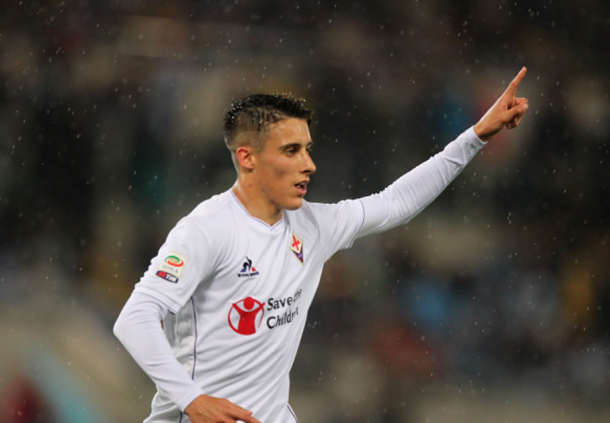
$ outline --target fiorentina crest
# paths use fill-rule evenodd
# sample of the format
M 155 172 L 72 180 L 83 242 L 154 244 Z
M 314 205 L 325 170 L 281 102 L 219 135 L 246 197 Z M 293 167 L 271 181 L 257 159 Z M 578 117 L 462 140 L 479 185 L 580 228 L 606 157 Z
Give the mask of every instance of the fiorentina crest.
M 292 232 L 290 247 L 291 252 L 292 251 L 302 264 L 304 264 L 304 259 L 303 242 L 297 235 Z

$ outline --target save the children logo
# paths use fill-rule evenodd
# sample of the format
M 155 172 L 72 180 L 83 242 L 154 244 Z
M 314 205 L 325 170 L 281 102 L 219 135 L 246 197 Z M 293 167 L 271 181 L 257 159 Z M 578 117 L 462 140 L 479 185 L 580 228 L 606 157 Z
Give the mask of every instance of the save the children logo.
M 253 335 L 262 322 L 265 310 L 264 309 L 265 304 L 258 301 L 250 296 L 244 299 L 232 304 L 228 317 L 228 321 L 231 328 L 239 334 L 246 335 Z
M 167 281 L 174 283 L 178 283 L 187 261 L 185 257 L 178 253 L 171 253 L 165 257 L 161 263 L 156 273 L 156 275 Z
M 252 260 L 248 257 L 246 255 L 245 260 L 241 266 L 242 266 L 242 268 L 237 275 L 239 277 L 251 277 L 259 275 L 259 271 L 257 271 L 253 264 Z
M 232 330 L 241 335 L 251 335 L 256 333 L 260 328 L 264 318 L 266 310 L 272 314 L 265 319 L 267 328 L 272 329 L 292 323 L 299 315 L 299 308 L 295 305 L 301 297 L 302 290 L 298 289 L 293 295 L 277 298 L 271 297 L 265 302 L 261 302 L 249 296 L 232 304 L 228 316 L 228 323 Z

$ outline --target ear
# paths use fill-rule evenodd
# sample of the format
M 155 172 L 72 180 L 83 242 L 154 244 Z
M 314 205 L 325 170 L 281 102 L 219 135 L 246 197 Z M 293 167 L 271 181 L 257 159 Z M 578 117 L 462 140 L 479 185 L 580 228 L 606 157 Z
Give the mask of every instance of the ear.
M 254 147 L 250 145 L 243 145 L 236 150 L 236 157 L 240 167 L 250 171 L 254 169 L 255 163 L 255 154 Z

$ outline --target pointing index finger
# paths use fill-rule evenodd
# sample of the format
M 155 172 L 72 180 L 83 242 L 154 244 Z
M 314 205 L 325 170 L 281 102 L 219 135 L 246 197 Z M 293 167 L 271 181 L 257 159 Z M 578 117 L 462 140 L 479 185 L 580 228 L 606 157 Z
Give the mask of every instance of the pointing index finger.
M 515 94 L 520 83 L 524 77 L 527 71 L 527 67 L 523 67 L 517 75 L 511 82 L 509 86 L 506 91 L 506 92 L 514 95 Z

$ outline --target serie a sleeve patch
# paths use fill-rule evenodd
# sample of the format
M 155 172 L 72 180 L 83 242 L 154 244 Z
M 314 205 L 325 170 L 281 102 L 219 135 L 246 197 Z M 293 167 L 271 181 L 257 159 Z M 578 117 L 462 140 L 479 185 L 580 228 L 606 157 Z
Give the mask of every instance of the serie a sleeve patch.
M 174 283 L 178 283 L 182 273 L 186 265 L 187 260 L 184 256 L 178 253 L 171 253 L 165 257 L 161 263 L 156 273 L 156 275 L 167 281 Z

